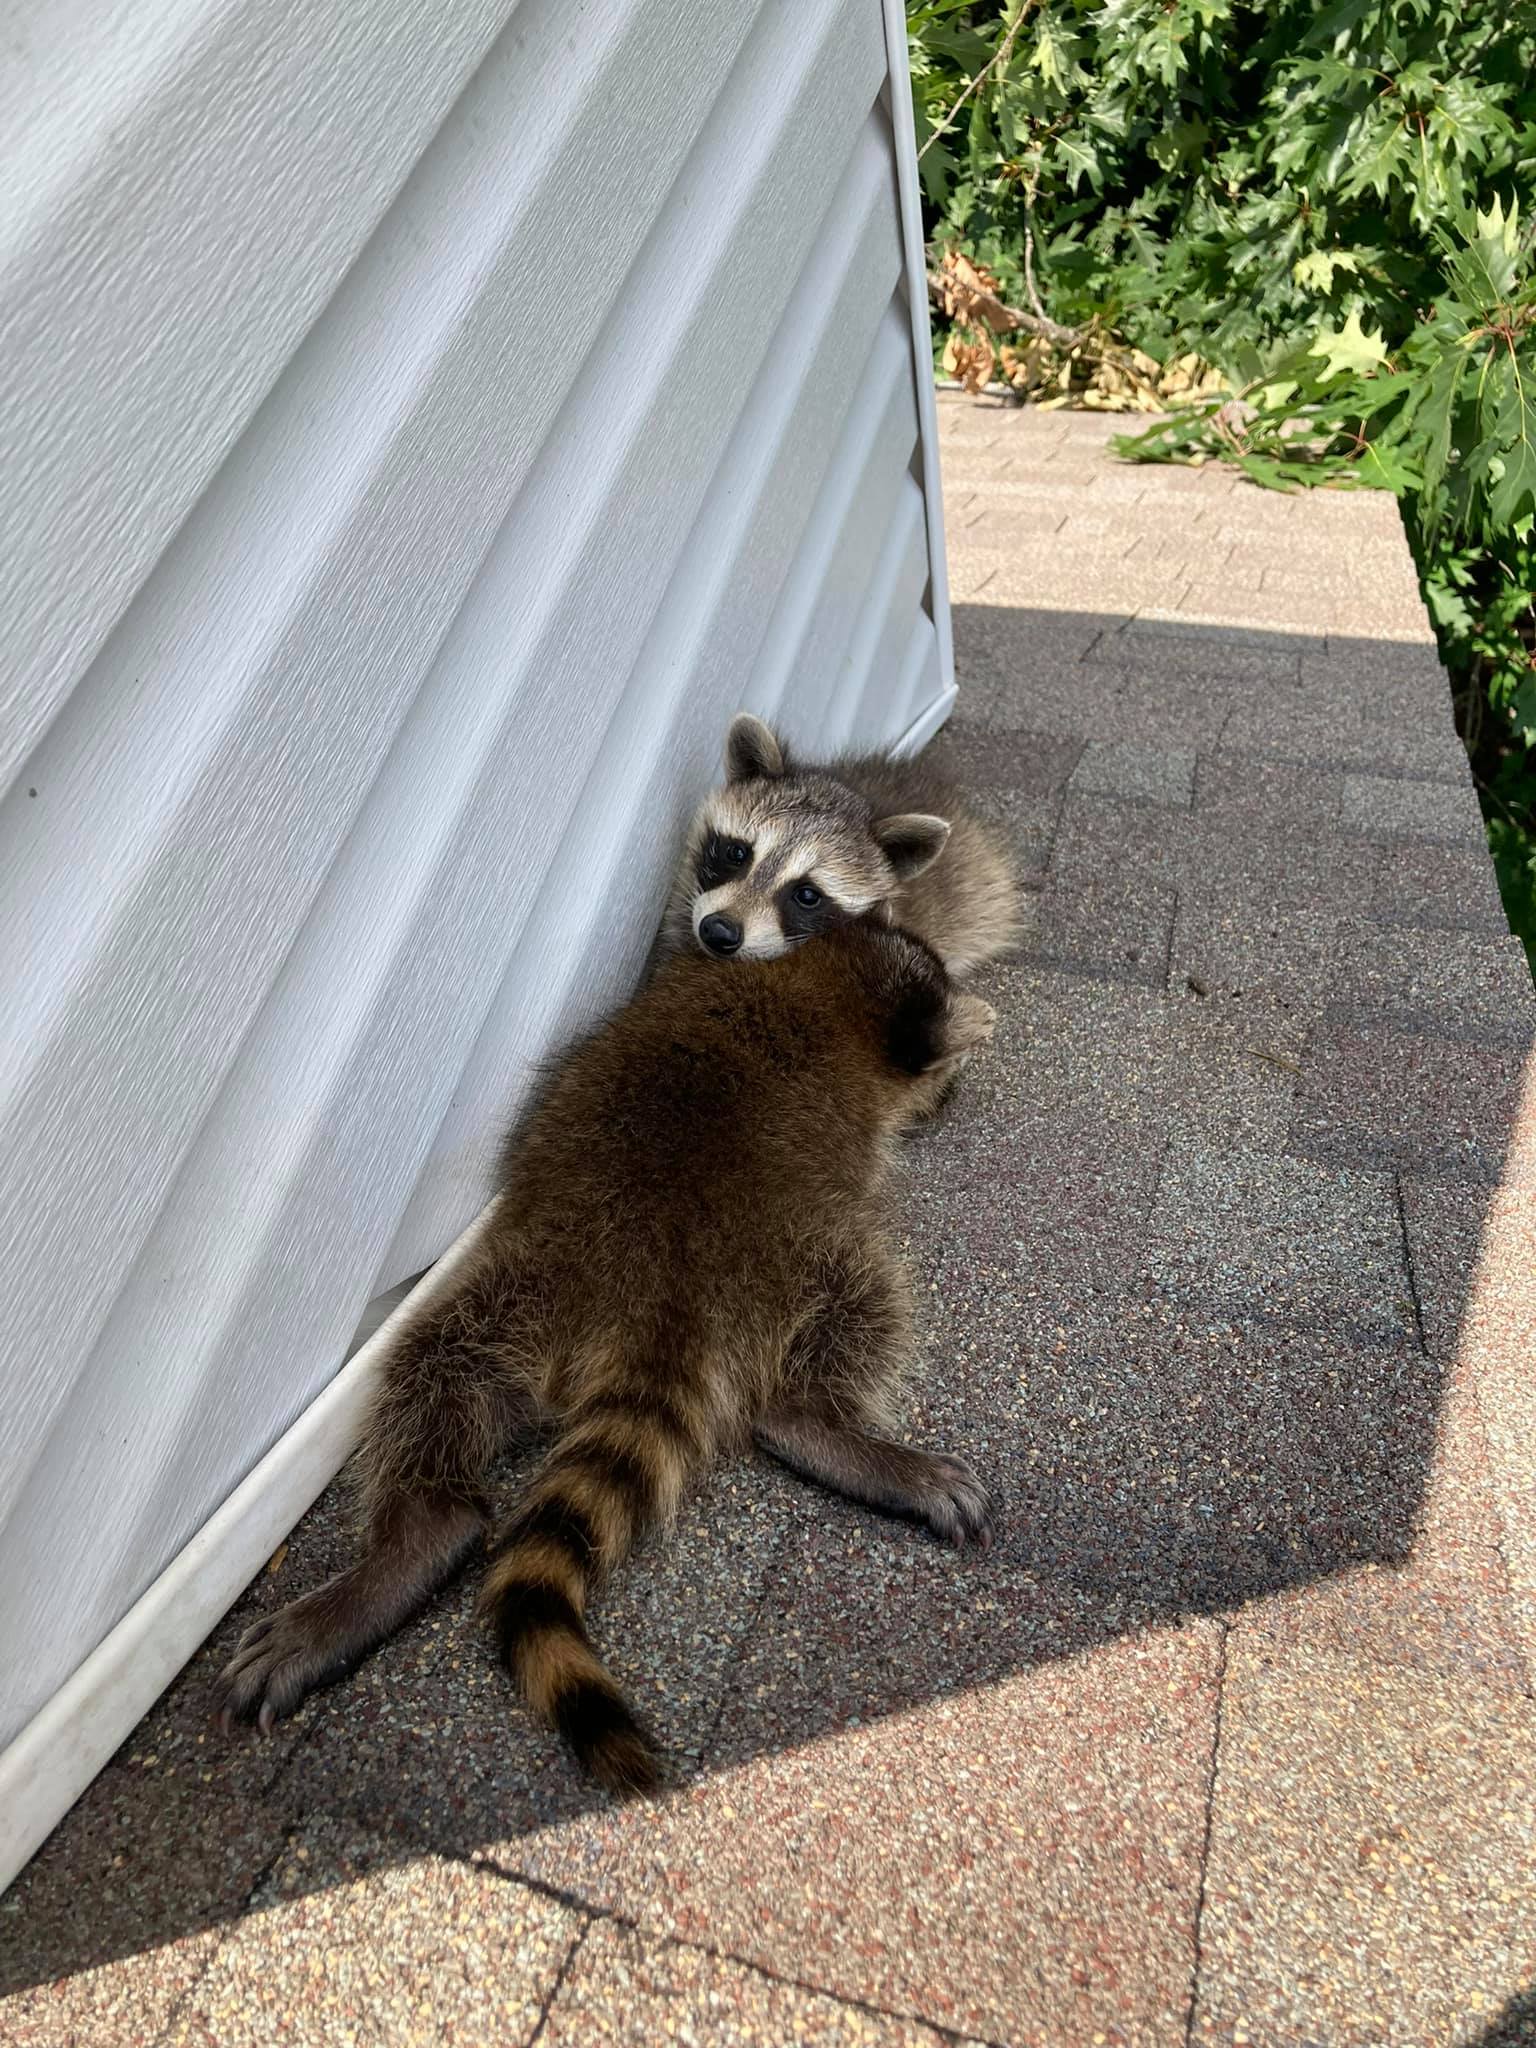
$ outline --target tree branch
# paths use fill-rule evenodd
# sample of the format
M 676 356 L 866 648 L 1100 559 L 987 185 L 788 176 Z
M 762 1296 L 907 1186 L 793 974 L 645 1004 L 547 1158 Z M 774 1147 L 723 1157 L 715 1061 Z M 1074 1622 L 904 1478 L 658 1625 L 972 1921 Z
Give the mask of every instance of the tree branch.
M 991 58 L 968 83 L 944 116 L 936 123 L 917 154 L 919 162 L 936 140 L 951 128 L 962 106 L 1000 64 L 1005 64 L 1009 58 L 1024 20 L 1031 10 L 1033 0 L 1022 0 L 1018 14 Z
M 927 280 L 930 297 L 948 314 L 951 303 L 957 304 L 963 298 L 989 316 L 989 325 L 1023 331 L 1067 348 L 1082 346 L 1089 338 L 1086 331 L 1061 325 L 1047 317 L 1012 307 L 980 287 L 965 286 L 957 289 L 955 283 L 929 270 Z M 966 317 L 962 314 L 949 314 L 949 317 Z
M 1033 200 L 1031 192 L 1026 192 L 1023 240 L 1023 259 L 1026 290 L 1037 318 L 1045 321 L 1049 318 L 1035 282 L 1034 268 Z

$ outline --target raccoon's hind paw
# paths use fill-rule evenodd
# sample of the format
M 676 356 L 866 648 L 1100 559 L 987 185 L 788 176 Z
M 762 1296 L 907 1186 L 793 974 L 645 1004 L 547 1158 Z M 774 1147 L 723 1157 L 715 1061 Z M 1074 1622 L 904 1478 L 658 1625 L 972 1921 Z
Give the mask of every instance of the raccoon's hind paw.
M 940 1454 L 912 1453 L 918 1463 L 911 1486 L 911 1508 L 914 1519 L 922 1521 L 938 1538 L 959 1548 L 971 1541 L 983 1550 L 990 1547 L 993 1536 L 993 1509 L 991 1499 L 977 1475 L 960 1459 Z
M 263 1735 L 271 1733 L 278 1719 L 290 1715 L 308 1694 L 348 1674 L 361 1660 L 346 1640 L 337 1636 L 330 1588 L 321 1588 L 318 1594 L 308 1596 L 257 1622 L 248 1630 L 214 1685 L 214 1715 L 223 1733 L 232 1733 L 236 1722 L 255 1722 Z
M 941 1107 L 976 1050 L 992 1038 L 997 1015 L 990 1003 L 970 994 L 951 995 L 936 1035 L 931 1064 L 922 1073 L 910 1099 L 906 1118 L 910 1123 L 933 1117 Z

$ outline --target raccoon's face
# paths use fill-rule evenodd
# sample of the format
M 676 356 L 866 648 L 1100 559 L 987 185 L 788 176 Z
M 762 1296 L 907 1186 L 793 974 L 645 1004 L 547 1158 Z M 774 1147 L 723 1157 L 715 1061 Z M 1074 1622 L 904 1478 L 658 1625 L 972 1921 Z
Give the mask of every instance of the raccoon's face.
M 941 852 L 949 831 L 946 821 L 918 814 L 876 820 L 867 801 L 827 772 L 792 770 L 780 742 L 761 721 L 744 714 L 731 727 L 726 749 L 727 783 L 706 801 L 693 825 L 680 883 L 695 944 L 718 957 L 769 959 L 831 925 L 863 916 L 888 900 L 899 884 L 921 872 Z

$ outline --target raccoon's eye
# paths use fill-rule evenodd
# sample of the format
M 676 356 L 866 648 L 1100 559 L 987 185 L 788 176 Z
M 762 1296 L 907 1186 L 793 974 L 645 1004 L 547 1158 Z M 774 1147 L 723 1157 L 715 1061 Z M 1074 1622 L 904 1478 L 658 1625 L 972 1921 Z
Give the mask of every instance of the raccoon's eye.
M 725 843 L 722 850 L 724 859 L 728 864 L 738 867 L 747 863 L 751 858 L 752 849 L 749 845 L 738 840 L 733 840 Z
M 800 883 L 794 890 L 794 901 L 806 909 L 815 908 L 822 900 L 822 893 L 809 883 Z

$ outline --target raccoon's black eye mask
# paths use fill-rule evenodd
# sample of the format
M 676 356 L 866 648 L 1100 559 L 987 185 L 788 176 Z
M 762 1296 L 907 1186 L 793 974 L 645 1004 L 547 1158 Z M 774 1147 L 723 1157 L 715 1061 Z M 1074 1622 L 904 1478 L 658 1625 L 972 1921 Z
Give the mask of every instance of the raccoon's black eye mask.
M 785 885 L 778 897 L 779 923 L 787 941 L 795 943 L 842 921 L 845 915 L 838 904 L 806 879 L 801 878 Z
M 701 852 L 698 868 L 698 876 L 701 887 L 707 890 L 716 887 L 732 876 L 742 874 L 750 867 L 753 857 L 753 848 L 747 842 L 737 839 L 725 839 L 712 834 Z

